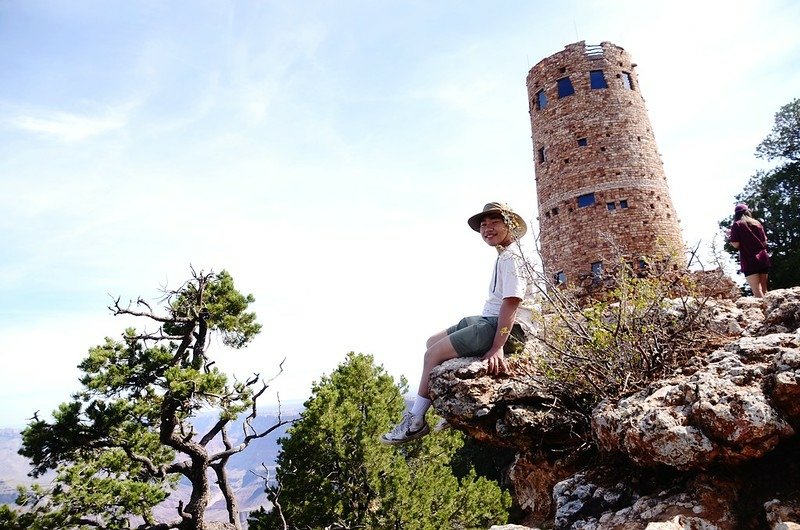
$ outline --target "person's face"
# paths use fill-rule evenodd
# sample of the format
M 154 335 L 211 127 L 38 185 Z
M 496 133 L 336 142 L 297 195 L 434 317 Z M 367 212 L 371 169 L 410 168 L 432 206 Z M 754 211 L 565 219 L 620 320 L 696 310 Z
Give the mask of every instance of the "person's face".
M 480 224 L 479 231 L 484 241 L 491 246 L 499 246 L 497 245 L 507 246 L 511 243 L 512 239 L 511 233 L 501 216 L 487 216 L 482 219 Z

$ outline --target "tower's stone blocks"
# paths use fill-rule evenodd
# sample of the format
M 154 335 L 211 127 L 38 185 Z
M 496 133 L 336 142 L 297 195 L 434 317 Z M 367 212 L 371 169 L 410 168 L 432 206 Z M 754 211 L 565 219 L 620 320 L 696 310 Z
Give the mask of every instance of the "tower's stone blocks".
M 541 61 L 530 70 L 527 78 L 533 139 L 542 259 L 547 273 L 569 283 L 580 283 L 608 265 L 608 261 L 621 255 L 634 262 L 642 255 L 651 256 L 668 249 L 677 250 L 683 260 L 683 246 L 679 224 L 670 196 L 663 168 L 631 58 L 623 48 L 607 42 L 592 47 L 580 41 Z

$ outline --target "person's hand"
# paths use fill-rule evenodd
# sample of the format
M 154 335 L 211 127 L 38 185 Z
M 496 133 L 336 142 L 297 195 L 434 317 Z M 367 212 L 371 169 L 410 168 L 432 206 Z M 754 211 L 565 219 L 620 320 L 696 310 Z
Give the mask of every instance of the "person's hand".
M 731 229 L 729 228 L 725 230 L 725 235 L 727 239 L 730 239 L 731 233 Z
M 487 372 L 491 375 L 496 375 L 506 373 L 507 369 L 507 365 L 502 348 L 495 350 L 489 350 L 481 359 L 487 361 Z

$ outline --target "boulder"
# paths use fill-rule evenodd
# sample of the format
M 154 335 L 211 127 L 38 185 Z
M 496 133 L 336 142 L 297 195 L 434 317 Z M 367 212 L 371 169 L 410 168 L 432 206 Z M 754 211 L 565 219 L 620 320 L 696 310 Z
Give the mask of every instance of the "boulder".
M 700 476 L 688 481 L 675 481 L 662 490 L 649 493 L 642 492 L 636 482 L 623 480 L 604 486 L 592 482 L 586 473 L 579 473 L 555 486 L 553 494 L 556 507 L 554 529 L 588 530 L 667 529 L 677 528 L 681 529 L 734 530 L 740 527 L 734 511 L 737 496 L 735 484 L 706 476 Z
M 741 298 L 741 292 L 737 284 L 722 270 L 718 268 L 713 270 L 703 271 L 691 271 L 690 276 L 697 290 L 705 297 L 710 297 L 716 299 L 722 299 L 735 300 Z
M 605 451 L 624 453 L 640 466 L 665 465 L 685 470 L 704 468 L 713 463 L 735 464 L 744 460 L 758 458 L 775 448 L 780 441 L 795 434 L 790 422 L 800 420 L 800 408 L 793 399 L 797 394 L 797 382 L 800 378 L 800 334 L 776 334 L 767 336 L 742 338 L 696 362 L 700 366 L 667 380 L 657 382 L 629 397 L 602 402 L 592 413 L 592 430 L 600 447 Z
M 485 361 L 475 358 L 459 358 L 448 361 L 435 368 L 431 373 L 430 391 L 435 410 L 453 426 L 462 430 L 477 440 L 503 447 L 513 447 L 523 451 L 533 447 L 555 447 L 562 448 L 580 445 L 586 438 L 586 418 L 568 403 L 564 403 L 550 391 L 547 382 L 536 375 L 534 359 L 530 356 L 511 356 L 508 360 L 509 372 L 499 376 L 488 375 Z
M 560 482 L 573 475 L 578 468 L 574 459 L 566 458 L 554 459 L 542 452 L 533 453 L 519 453 L 512 465 L 509 472 L 509 477 L 515 496 L 516 504 L 527 514 L 526 522 L 544 526 L 554 518 L 554 506 L 552 498 L 554 487 Z
M 509 373 L 491 377 L 480 359 L 453 359 L 432 370 L 431 394 L 435 408 L 448 422 L 483 443 L 512 448 L 518 453 L 508 475 L 523 524 L 575 530 L 604 529 L 675 529 L 798 528 L 800 520 L 800 452 L 800 348 L 800 287 L 769 292 L 764 298 L 736 298 L 730 293 L 717 299 L 678 301 L 667 306 L 679 319 L 689 304 L 704 304 L 703 330 L 709 337 L 703 350 L 675 355 L 689 360 L 673 373 L 625 397 L 604 400 L 589 412 L 583 397 L 570 402 L 556 393 L 540 371 L 541 344 L 527 344 L 525 354 L 509 358 Z
M 795 502 L 784 502 L 778 499 L 773 499 L 763 504 L 766 515 L 766 520 L 772 530 L 800 530 L 800 506 Z

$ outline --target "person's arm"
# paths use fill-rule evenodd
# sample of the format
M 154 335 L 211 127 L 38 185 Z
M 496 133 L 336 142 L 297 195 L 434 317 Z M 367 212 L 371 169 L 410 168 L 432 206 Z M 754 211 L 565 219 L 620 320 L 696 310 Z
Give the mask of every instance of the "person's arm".
M 487 369 L 489 374 L 496 374 L 503 373 L 508 369 L 505 361 L 503 348 L 510 334 L 511 329 L 514 325 L 517 310 L 521 302 L 520 298 L 513 297 L 503 298 L 499 312 L 497 329 L 493 343 L 490 349 L 481 359 L 487 360 Z
M 738 224 L 735 222 L 727 232 L 727 235 L 729 240 L 729 244 L 735 249 L 739 249 L 740 245 L 739 241 L 740 237 L 739 232 L 740 228 Z

